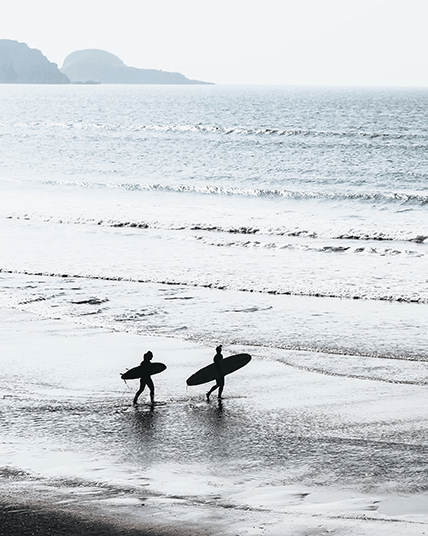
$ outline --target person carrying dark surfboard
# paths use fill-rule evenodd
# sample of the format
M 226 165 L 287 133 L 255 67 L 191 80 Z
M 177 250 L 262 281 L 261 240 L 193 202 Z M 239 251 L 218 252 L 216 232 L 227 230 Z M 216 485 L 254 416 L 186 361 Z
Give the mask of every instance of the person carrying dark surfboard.
M 224 379 L 224 375 L 221 368 L 221 362 L 223 359 L 222 350 L 222 346 L 220 345 L 216 347 L 216 353 L 213 359 L 213 361 L 216 366 L 217 370 L 217 374 L 216 383 L 206 394 L 207 401 L 209 401 L 211 393 L 217 389 L 218 389 L 218 398 L 221 399 L 225 381 Z
M 143 355 L 143 360 L 140 365 L 143 370 L 143 372 L 140 378 L 140 387 L 135 396 L 133 402 L 135 406 L 139 397 L 142 393 L 147 385 L 150 391 L 150 395 L 151 403 L 154 404 L 154 384 L 151 378 L 150 362 L 153 358 L 153 354 L 150 350 Z

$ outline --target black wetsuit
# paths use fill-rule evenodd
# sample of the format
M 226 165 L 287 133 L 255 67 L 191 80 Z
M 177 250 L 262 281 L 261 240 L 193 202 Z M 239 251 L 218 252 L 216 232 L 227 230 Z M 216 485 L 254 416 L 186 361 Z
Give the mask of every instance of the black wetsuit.
M 140 366 L 145 369 L 143 374 L 140 379 L 140 387 L 135 396 L 133 402 L 136 405 L 138 398 L 142 393 L 147 385 L 150 391 L 150 396 L 152 404 L 154 401 L 154 385 L 150 373 L 150 366 L 151 364 L 149 360 L 142 361 Z
M 223 354 L 218 350 L 213 359 L 215 366 L 216 364 L 217 372 L 216 384 L 208 391 L 207 396 L 206 394 L 208 400 L 210 396 L 214 390 L 219 389 L 218 398 L 221 398 L 225 382 L 224 378 L 224 374 L 222 372 L 220 364 L 223 359 Z

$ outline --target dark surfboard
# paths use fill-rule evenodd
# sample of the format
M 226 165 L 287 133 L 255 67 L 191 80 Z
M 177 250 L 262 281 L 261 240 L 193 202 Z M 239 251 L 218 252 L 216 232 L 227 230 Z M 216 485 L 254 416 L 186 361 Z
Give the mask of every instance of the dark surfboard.
M 121 373 L 121 378 L 124 380 L 136 379 L 141 378 L 143 374 L 147 374 L 147 370 L 144 366 L 144 368 L 140 365 L 129 370 L 122 374 Z M 162 372 L 167 368 L 165 364 L 156 362 L 150 363 L 150 367 L 149 374 L 152 375 Z
M 199 370 L 187 379 L 187 385 L 191 386 L 206 383 L 217 379 L 218 373 L 217 365 L 213 363 Z M 220 361 L 221 372 L 225 375 L 232 373 L 249 363 L 251 356 L 245 353 L 243 354 L 239 354 L 228 357 Z

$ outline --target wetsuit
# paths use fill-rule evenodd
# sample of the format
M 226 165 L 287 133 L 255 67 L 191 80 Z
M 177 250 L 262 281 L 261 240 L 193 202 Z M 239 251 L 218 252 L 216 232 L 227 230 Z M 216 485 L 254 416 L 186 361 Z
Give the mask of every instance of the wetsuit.
M 139 396 L 141 395 L 147 385 L 150 391 L 150 396 L 152 404 L 154 401 L 154 385 L 150 373 L 150 364 L 151 366 L 150 360 L 145 358 L 140 365 L 143 369 L 143 374 L 140 379 L 140 387 L 135 396 L 132 404 L 136 404 Z
M 223 360 L 223 356 L 221 352 L 221 347 L 217 347 L 217 352 L 213 359 L 215 366 L 216 364 L 217 372 L 216 384 L 210 389 L 206 395 L 208 401 L 211 394 L 214 390 L 219 389 L 218 394 L 218 398 L 221 398 L 224 387 L 225 380 L 224 379 L 224 375 L 221 369 L 221 361 Z

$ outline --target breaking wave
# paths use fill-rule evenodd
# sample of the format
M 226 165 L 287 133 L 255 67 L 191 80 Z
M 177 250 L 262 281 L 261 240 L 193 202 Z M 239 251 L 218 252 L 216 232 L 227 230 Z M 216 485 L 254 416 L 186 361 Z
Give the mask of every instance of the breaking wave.
M 188 231 L 212 233 L 231 235 L 251 235 L 298 238 L 342 240 L 367 242 L 372 241 L 381 242 L 385 241 L 410 242 L 417 244 L 424 244 L 428 239 L 428 235 L 405 232 L 386 232 L 378 230 L 368 231 L 351 230 L 339 233 L 332 231 L 327 233 L 313 230 L 282 227 L 274 228 L 270 227 L 266 228 L 250 226 L 223 226 L 199 223 L 182 223 L 178 225 L 146 220 L 86 219 L 80 217 L 74 219 L 47 217 L 43 216 L 43 223 L 82 225 L 93 225 L 116 228 L 126 228 L 138 230 L 159 229 L 174 231 Z M 351 246 L 336 245 L 332 246 L 324 245 L 316 248 L 305 245 L 271 243 L 267 244 L 255 241 L 211 241 L 199 238 L 209 245 L 218 246 L 265 247 L 284 249 L 301 249 L 334 252 L 341 252 L 351 249 Z M 6 216 L 7 219 L 26 220 L 24 221 L 40 220 L 40 217 L 20 214 Z M 376 252 L 375 248 L 358 247 L 353 249 L 358 253 L 365 251 Z M 401 250 L 384 249 L 381 254 L 386 253 L 391 255 L 400 254 Z M 423 255 L 422 253 L 407 250 L 406 254 Z
M 24 121 L 17 123 L 13 123 L 5 121 L 0 121 L 0 128 L 11 129 L 15 128 L 31 130 L 35 129 L 80 131 L 133 132 L 175 133 L 182 134 L 193 133 L 227 135 L 256 136 L 279 136 L 291 137 L 295 136 L 308 137 L 329 137 L 349 139 L 366 139 L 371 140 L 375 139 L 388 140 L 422 140 L 427 143 L 426 132 L 402 132 L 366 131 L 358 129 L 340 130 L 329 130 L 307 129 L 274 126 L 270 127 L 255 127 L 240 125 L 223 126 L 212 124 L 132 124 L 125 125 L 120 124 L 84 121 L 70 122 L 53 121 L 49 122 L 37 121 Z
M 129 277 L 106 276 L 74 273 L 59 273 L 44 271 L 10 270 L 6 268 L 0 268 L 0 273 L 7 274 L 16 274 L 29 276 L 63 278 L 66 279 L 80 279 L 110 281 L 121 281 L 145 284 L 153 284 L 171 286 L 176 286 L 194 288 L 204 288 L 220 290 L 230 290 L 242 292 L 255 293 L 273 295 L 302 296 L 322 298 L 332 298 L 356 300 L 368 300 L 405 303 L 424 304 L 428 303 L 428 298 L 409 294 L 385 294 L 381 291 L 374 290 L 367 292 L 350 291 L 345 289 L 334 292 L 327 292 L 311 289 L 304 290 L 292 288 L 260 288 L 253 286 L 245 285 L 244 281 L 239 287 L 237 286 L 224 284 L 220 282 L 199 282 L 169 279 L 140 279 Z
M 386 191 L 387 192 L 376 191 L 360 192 L 354 191 L 344 192 L 307 190 L 309 191 L 277 188 L 248 188 L 228 186 L 220 186 L 212 184 L 177 184 L 155 183 L 115 183 L 68 180 L 57 181 L 51 180 L 36 181 L 49 186 L 63 186 L 90 189 L 113 189 L 129 191 L 177 193 L 228 196 L 234 196 L 254 198 L 271 198 L 297 200 L 355 201 L 406 204 L 420 206 L 428 205 L 428 194 Z M 17 182 L 13 179 L 2 179 L 4 181 Z

